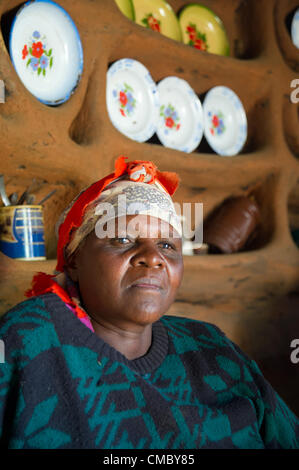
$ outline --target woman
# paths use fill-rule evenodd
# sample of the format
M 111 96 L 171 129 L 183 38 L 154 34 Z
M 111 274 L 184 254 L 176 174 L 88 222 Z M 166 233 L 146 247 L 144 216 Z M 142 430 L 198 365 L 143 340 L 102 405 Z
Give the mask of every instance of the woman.
M 0 432 L 2 446 L 13 448 L 89 448 L 122 449 L 273 448 L 299 448 L 299 421 L 262 376 L 256 364 L 242 353 L 218 328 L 210 324 L 179 317 L 165 315 L 174 298 L 182 278 L 181 229 L 171 198 L 178 184 L 176 174 L 158 171 L 151 162 L 127 162 L 121 156 L 116 162 L 115 171 L 81 193 L 64 215 L 60 223 L 57 254 L 57 276 L 50 276 L 40 273 L 34 278 L 33 287 L 28 293 L 30 299 L 16 306 L 1 319 L 0 336 L 5 342 L 5 364 L 0 365 Z

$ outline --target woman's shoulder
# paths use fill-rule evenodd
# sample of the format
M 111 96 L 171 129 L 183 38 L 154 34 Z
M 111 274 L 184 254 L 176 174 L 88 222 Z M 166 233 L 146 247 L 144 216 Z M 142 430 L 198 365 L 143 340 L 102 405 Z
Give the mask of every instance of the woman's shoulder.
M 180 349 L 185 351 L 190 350 L 205 354 L 207 356 L 216 356 L 218 362 L 222 360 L 225 362 L 229 360 L 245 364 L 252 367 L 252 360 L 240 349 L 238 345 L 228 338 L 224 332 L 217 326 L 211 323 L 179 316 L 165 315 L 161 320 L 166 328 L 173 341 Z
M 186 332 L 188 334 L 192 336 L 205 335 L 216 338 L 223 339 L 223 338 L 228 339 L 223 331 L 218 327 L 214 324 L 205 321 L 192 319 L 188 317 L 179 316 L 171 315 L 164 315 L 161 320 L 165 326 L 169 328 L 174 330 L 179 329 L 182 333 Z
M 25 357 L 26 359 L 35 357 L 39 353 L 41 349 L 45 349 L 52 344 L 57 343 L 56 338 L 55 329 L 53 325 L 51 310 L 47 307 L 50 297 L 54 294 L 45 294 L 22 301 L 5 313 L 0 319 L 0 339 L 3 343 L 5 348 L 5 362 L 10 363 Z
M 15 323 L 19 320 L 24 321 L 32 316 L 32 314 L 36 314 L 47 315 L 47 309 L 45 301 L 49 294 L 44 294 L 44 295 L 32 297 L 21 302 L 17 304 L 11 308 L 5 313 L 0 317 L 0 328 L 5 324 L 13 320 Z
M 180 342 L 185 344 L 184 349 L 188 344 L 191 349 L 198 350 L 203 350 L 203 348 L 211 349 L 220 348 L 231 348 L 231 341 L 226 337 L 225 333 L 214 324 L 204 321 L 191 319 L 187 317 L 166 315 L 160 319 L 168 331 L 168 333 L 172 339 L 176 343 Z

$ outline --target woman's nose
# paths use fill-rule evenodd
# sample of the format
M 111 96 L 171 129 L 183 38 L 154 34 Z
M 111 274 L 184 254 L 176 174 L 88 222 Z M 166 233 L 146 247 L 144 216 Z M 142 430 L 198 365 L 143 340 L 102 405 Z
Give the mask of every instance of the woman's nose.
M 165 262 L 159 251 L 158 247 L 154 246 L 154 245 L 149 243 L 145 243 L 137 247 L 137 250 L 132 259 L 132 264 L 135 266 L 158 267 L 164 267 Z

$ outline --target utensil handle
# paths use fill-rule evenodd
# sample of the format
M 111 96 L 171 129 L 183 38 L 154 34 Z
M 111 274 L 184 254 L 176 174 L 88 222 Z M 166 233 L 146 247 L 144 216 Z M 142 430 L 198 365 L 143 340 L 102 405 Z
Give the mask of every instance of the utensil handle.
M 0 194 L 2 199 L 5 206 L 7 206 L 11 205 L 10 202 L 10 201 L 6 193 L 4 183 L 4 176 L 2 175 L 0 175 Z
M 54 189 L 39 202 L 38 205 L 41 205 L 53 195 L 56 191 L 56 189 Z

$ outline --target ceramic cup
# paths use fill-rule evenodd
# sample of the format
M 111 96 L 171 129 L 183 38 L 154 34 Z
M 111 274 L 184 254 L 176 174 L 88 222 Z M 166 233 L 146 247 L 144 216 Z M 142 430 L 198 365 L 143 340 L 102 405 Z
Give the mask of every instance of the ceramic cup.
M 46 259 L 45 253 L 44 230 L 43 215 L 42 206 L 38 205 L 21 205 L 17 206 L 12 206 L 0 207 L 0 250 L 6 255 L 12 258 L 26 260 L 42 260 Z

